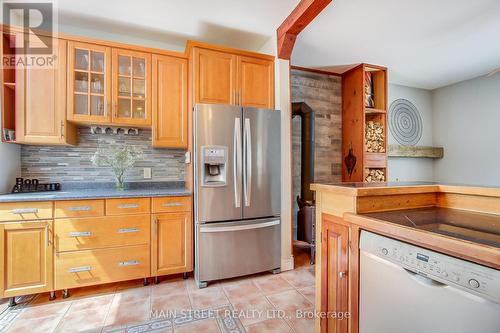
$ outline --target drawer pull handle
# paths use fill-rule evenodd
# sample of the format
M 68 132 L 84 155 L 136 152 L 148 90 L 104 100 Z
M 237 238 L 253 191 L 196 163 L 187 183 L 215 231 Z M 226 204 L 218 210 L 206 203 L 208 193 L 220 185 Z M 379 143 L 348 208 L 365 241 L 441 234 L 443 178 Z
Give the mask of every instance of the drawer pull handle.
M 174 207 L 183 206 L 183 204 L 179 202 L 174 202 L 170 203 L 163 203 L 162 206 L 165 207 Z
M 118 208 L 123 209 L 129 209 L 138 208 L 140 207 L 139 204 L 121 204 L 117 206 Z
M 119 265 L 121 267 L 132 266 L 139 265 L 140 263 L 139 261 L 135 260 L 132 260 L 128 261 L 120 262 Z
M 91 266 L 83 266 L 79 267 L 74 267 L 69 269 L 68 272 L 73 273 L 86 272 L 91 271 Z
M 122 228 L 117 230 L 118 233 L 131 233 L 137 232 L 141 231 L 137 228 Z
M 13 214 L 34 214 L 38 213 L 38 208 L 23 208 L 21 209 L 12 209 L 11 212 Z
M 75 206 L 73 207 L 69 207 L 68 210 L 74 212 L 87 211 L 91 211 L 92 209 L 92 207 L 88 206 Z
M 71 232 L 68 234 L 70 238 L 71 237 L 89 237 L 93 234 L 92 233 L 88 231 L 84 231 L 82 232 Z

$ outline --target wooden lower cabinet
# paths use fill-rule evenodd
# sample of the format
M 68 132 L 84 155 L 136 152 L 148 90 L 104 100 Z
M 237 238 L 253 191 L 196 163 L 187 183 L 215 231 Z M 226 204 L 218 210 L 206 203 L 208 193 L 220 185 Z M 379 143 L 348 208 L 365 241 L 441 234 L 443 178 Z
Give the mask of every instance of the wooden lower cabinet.
M 56 267 L 55 290 L 64 289 L 94 285 L 149 277 L 150 275 L 150 266 L 149 245 L 140 245 L 136 246 L 122 247 L 106 249 L 100 249 L 57 253 L 55 263 Z
M 330 313 L 339 312 L 345 313 L 349 311 L 349 238 L 350 230 L 349 226 L 341 223 L 339 219 L 330 218 L 323 216 L 321 233 L 322 237 L 321 252 L 322 250 L 322 260 L 321 265 L 322 269 L 321 284 L 321 311 Z M 339 320 L 334 318 L 329 317 L 322 320 L 321 325 L 321 332 L 336 333 L 348 333 L 348 319 Z
M 152 264 L 152 275 L 157 276 L 170 274 L 181 273 L 192 271 L 192 258 L 193 254 L 192 249 L 193 229 L 191 216 L 191 212 L 181 212 L 177 213 L 166 213 L 153 215 L 152 220 L 152 240 L 151 244 Z
M 29 294 L 45 292 L 53 290 L 53 221 L 23 221 L 25 222 L 8 223 L 0 224 L 0 247 L 2 250 L 2 254 L 0 258 L 0 266 L 2 269 L 2 274 L 0 274 L 0 297 L 10 297 Z

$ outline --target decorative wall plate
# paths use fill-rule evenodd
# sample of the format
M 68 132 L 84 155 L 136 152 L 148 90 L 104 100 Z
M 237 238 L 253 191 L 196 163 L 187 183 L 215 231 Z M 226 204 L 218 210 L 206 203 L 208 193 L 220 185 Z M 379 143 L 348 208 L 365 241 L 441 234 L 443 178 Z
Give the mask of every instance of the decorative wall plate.
M 391 103 L 389 110 L 389 127 L 392 134 L 398 143 L 404 146 L 415 146 L 421 139 L 423 128 L 422 119 L 418 110 L 413 103 L 405 99 L 398 99 Z

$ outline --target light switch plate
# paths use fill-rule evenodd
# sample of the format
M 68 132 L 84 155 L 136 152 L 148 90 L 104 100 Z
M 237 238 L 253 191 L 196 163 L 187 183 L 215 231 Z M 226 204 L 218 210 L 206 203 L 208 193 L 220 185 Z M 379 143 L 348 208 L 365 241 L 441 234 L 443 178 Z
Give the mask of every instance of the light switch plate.
M 152 177 L 152 169 L 150 168 L 143 168 L 144 179 L 151 179 Z

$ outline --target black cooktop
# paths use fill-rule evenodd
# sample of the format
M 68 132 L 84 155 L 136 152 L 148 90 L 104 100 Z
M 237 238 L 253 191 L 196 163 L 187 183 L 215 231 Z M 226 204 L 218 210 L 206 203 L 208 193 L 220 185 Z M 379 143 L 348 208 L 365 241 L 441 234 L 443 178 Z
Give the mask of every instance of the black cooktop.
M 368 216 L 389 222 L 428 231 L 458 239 L 494 247 L 500 249 L 500 216 L 496 215 L 464 211 L 462 210 L 442 208 L 423 208 L 421 209 L 415 209 L 363 214 L 362 215 Z

